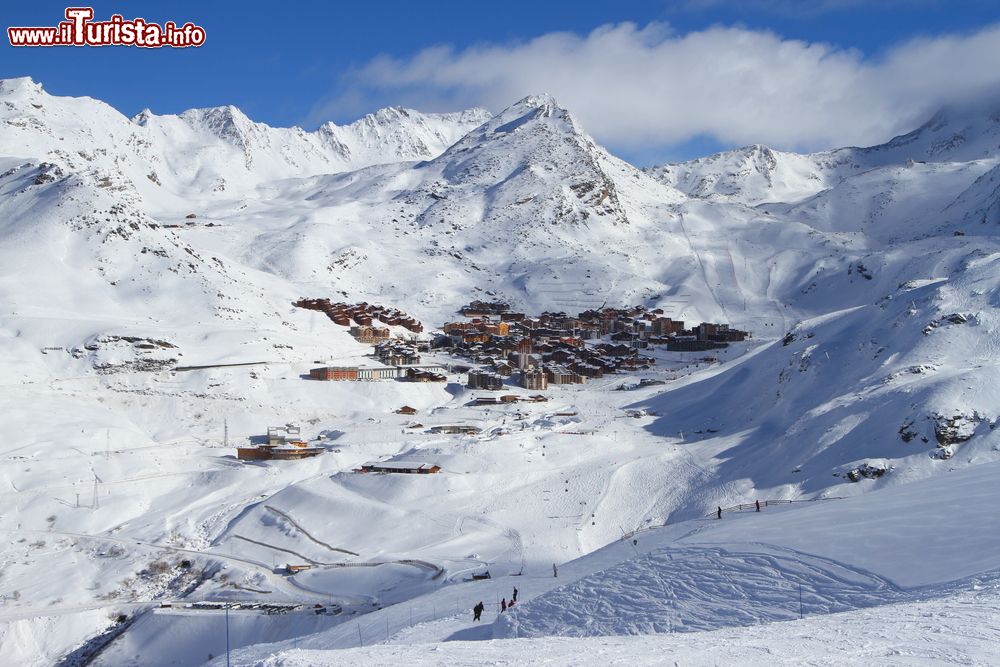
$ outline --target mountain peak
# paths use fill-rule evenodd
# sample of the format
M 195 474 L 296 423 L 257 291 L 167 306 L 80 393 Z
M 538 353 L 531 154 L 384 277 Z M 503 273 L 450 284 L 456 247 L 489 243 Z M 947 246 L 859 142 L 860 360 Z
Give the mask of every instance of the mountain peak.
M 193 109 L 182 112 L 180 118 L 193 127 L 200 128 L 246 151 L 250 144 L 250 137 L 254 134 L 256 123 L 249 118 L 238 108 L 231 104 L 223 106 Z
M 884 144 L 861 150 L 865 154 L 873 156 L 881 154 L 891 155 L 894 161 L 899 163 L 906 162 L 903 158 L 930 161 L 963 161 L 997 156 L 1000 151 L 1000 97 L 993 95 L 965 102 L 950 103 L 942 107 L 925 122 L 911 132 L 897 136 Z
M 548 93 L 539 93 L 526 96 L 512 106 L 523 106 L 548 109 L 559 108 L 558 104 L 554 97 Z
M 568 110 L 559 106 L 554 97 L 548 94 L 537 94 L 527 96 L 503 110 L 483 126 L 487 134 L 500 135 L 512 133 L 522 128 L 537 127 L 544 125 L 558 126 L 559 131 L 575 135 L 584 135 L 583 130 Z
M 569 113 L 565 108 L 561 107 L 552 95 L 545 93 L 528 95 L 511 105 L 497 116 L 512 115 L 522 115 L 527 112 L 533 112 L 537 118 L 546 118 L 556 116 L 562 116 L 569 117 Z
M 155 115 L 153 111 L 147 107 L 142 110 L 130 119 L 135 124 L 141 126 L 146 126 Z
M 192 120 L 204 121 L 210 124 L 217 123 L 251 123 L 250 119 L 236 106 L 230 104 L 221 106 L 191 109 L 185 111 L 180 114 L 181 118 Z
M 24 77 L 19 77 L 0 79 L 0 96 L 11 98 L 31 98 L 36 96 L 45 92 L 41 84 L 35 81 L 30 77 L 26 76 Z

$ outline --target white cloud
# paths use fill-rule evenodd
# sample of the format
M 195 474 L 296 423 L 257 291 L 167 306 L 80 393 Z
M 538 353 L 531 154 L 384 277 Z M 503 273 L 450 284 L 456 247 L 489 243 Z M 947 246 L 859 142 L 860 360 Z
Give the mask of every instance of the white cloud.
M 814 148 L 875 143 L 912 128 L 946 101 L 1000 89 L 1000 25 L 989 26 L 976 33 L 917 39 L 901 44 L 874 60 L 855 50 L 783 38 L 773 33 L 734 27 L 717 27 L 679 35 L 666 24 L 656 22 L 643 27 L 624 23 L 603 26 L 586 35 L 552 33 L 519 43 L 481 45 L 459 51 L 446 46 L 428 48 L 408 58 L 378 57 L 346 77 L 342 94 L 313 110 L 313 118 L 358 111 L 359 100 L 373 106 L 389 102 L 429 110 L 450 110 L 478 105 L 497 111 L 530 93 L 550 92 L 600 141 L 616 149 L 627 151 L 674 145 L 699 135 L 709 135 L 726 144 L 765 143 L 782 148 Z

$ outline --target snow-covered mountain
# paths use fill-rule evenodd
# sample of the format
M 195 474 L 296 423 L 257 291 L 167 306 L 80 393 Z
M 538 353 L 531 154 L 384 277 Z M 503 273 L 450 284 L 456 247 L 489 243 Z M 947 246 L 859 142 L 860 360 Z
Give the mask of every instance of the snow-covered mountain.
M 726 151 L 692 161 L 651 168 L 647 171 L 660 181 L 679 189 L 689 196 L 754 205 L 770 202 L 796 202 L 837 185 L 844 180 L 865 172 L 881 168 L 911 166 L 915 162 L 940 163 L 967 163 L 983 160 L 995 160 L 1000 149 L 1000 100 L 945 107 L 917 129 L 880 145 L 862 148 L 852 147 L 811 154 L 795 154 L 757 145 Z
M 29 665 L 51 662 L 109 625 L 108 613 L 148 609 L 150 601 L 174 597 L 329 602 L 357 612 L 447 593 L 472 571 L 539 572 L 593 552 L 634 530 L 667 522 L 687 526 L 713 509 L 764 498 L 780 500 L 870 495 L 893 492 L 997 461 L 1000 258 L 1000 115 L 992 105 L 955 106 L 885 145 L 801 155 L 757 146 L 643 171 L 607 153 L 551 95 L 529 95 L 494 116 L 480 109 L 445 115 L 387 108 L 343 127 L 270 128 L 229 107 L 129 118 L 96 99 L 53 97 L 29 79 L 0 81 L 0 338 L 7 349 L 1 390 L 7 409 L 0 477 L 11 513 L 2 513 L 5 606 L 0 631 L 4 653 Z M 656 369 L 550 391 L 550 402 L 482 411 L 454 373 L 448 384 L 307 382 L 300 378 L 316 363 L 356 363 L 371 351 L 321 314 L 291 307 L 302 295 L 391 304 L 437 327 L 473 298 L 502 299 L 529 313 L 642 303 L 689 322 L 718 321 L 751 331 L 752 341 L 711 355 L 654 351 Z M 242 465 L 224 445 L 289 420 L 338 437 L 326 456 L 288 466 Z M 219 651 L 199 617 L 148 615 L 124 647 L 143 654 L 151 637 L 187 637 L 197 654 Z M 446 473 L 419 480 L 352 474 L 353 467 L 384 456 L 434 459 Z M 466 420 L 482 429 L 476 437 L 444 437 L 407 429 L 412 420 L 393 412 L 406 403 L 426 426 Z M 322 630 L 341 617 L 290 626 L 267 638 L 277 640 Z M 317 564 L 313 571 L 285 579 L 272 570 L 290 557 Z M 175 366 L 260 363 L 179 373 Z M 642 379 L 666 381 L 627 392 L 613 389 Z M 124 648 L 108 652 L 106 665 L 131 661 Z M 173 570 L 173 560 L 192 560 L 199 568 Z M 407 626 L 391 605 L 394 633 Z M 261 630 L 251 618 L 243 644 Z
M 87 98 L 61 98 L 47 94 L 37 82 L 24 78 L 4 80 L 0 85 L 4 106 L 0 116 L 6 126 L 0 151 L 3 155 L 39 158 L 82 171 L 100 171 L 103 176 L 128 182 L 146 198 L 202 196 L 229 191 L 234 195 L 264 181 L 347 171 L 375 164 L 433 158 L 473 128 L 491 118 L 489 112 L 479 108 L 456 113 L 428 114 L 401 108 L 386 108 L 342 127 L 328 121 L 311 133 L 298 127 L 276 128 L 250 120 L 243 112 L 232 106 L 190 110 L 178 115 L 157 115 L 146 109 L 130 119 L 104 103 Z

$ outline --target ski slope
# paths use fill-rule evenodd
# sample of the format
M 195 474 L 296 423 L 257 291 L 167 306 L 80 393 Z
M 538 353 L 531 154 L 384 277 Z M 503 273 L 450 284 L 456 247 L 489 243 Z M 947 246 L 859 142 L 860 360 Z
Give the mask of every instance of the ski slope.
M 750 509 L 641 531 L 560 567 L 557 578 L 542 568 L 491 582 L 474 582 L 419 598 L 297 642 L 302 654 L 320 665 L 332 660 L 389 659 L 408 645 L 415 660 L 433 660 L 438 650 L 459 660 L 491 656 L 517 664 L 531 660 L 531 651 L 560 646 L 551 659 L 560 664 L 574 662 L 570 656 L 588 646 L 585 638 L 601 637 L 615 646 L 622 636 L 646 636 L 630 647 L 637 653 L 661 644 L 700 664 L 717 660 L 713 635 L 729 638 L 731 655 L 754 659 L 754 648 L 770 638 L 772 650 L 781 657 L 786 644 L 772 638 L 809 632 L 810 641 L 847 660 L 863 658 L 852 641 L 835 642 L 844 633 L 863 634 L 865 622 L 910 616 L 911 622 L 879 625 L 881 647 L 922 644 L 920 615 L 930 610 L 964 605 L 971 626 L 955 627 L 959 635 L 975 642 L 998 636 L 996 602 L 1000 586 L 999 524 L 994 510 L 1000 494 L 995 481 L 1000 465 L 990 464 L 859 497 L 798 504 L 765 506 L 760 514 Z M 285 643 L 239 650 L 236 664 L 295 664 L 299 654 Z M 466 601 L 466 607 L 439 620 L 408 624 L 407 609 L 445 609 L 456 596 Z M 519 588 L 519 605 L 499 615 L 492 604 L 494 591 L 509 598 L 513 586 Z M 942 662 L 961 662 L 970 646 L 958 643 L 933 655 Z M 315 651 L 316 647 L 356 648 L 361 638 L 388 645 L 373 651 Z M 486 624 L 473 624 L 469 610 L 478 598 L 487 601 Z M 452 648 L 448 641 L 479 640 L 483 643 Z M 551 638 L 580 638 L 579 646 Z M 695 633 L 689 641 L 677 637 L 678 633 Z M 500 646 L 508 646 L 514 657 L 505 656 Z M 621 644 L 623 659 L 631 645 Z
M 953 605 L 996 569 L 988 479 L 1000 459 L 998 274 L 996 108 L 947 109 L 924 126 L 885 145 L 798 155 L 757 147 L 644 171 L 608 154 L 551 95 L 528 95 L 494 116 L 478 110 L 438 115 L 388 108 L 343 127 L 269 128 L 232 107 L 128 118 L 96 99 L 54 97 L 32 80 L 0 82 L 0 314 L 2 427 L 0 494 L 11 511 L 0 514 L 0 652 L 20 665 L 52 665 L 128 617 L 135 622 L 96 659 L 102 665 L 195 663 L 217 653 L 218 611 L 189 612 L 160 604 L 211 601 L 299 605 L 299 619 L 239 611 L 233 641 L 246 661 L 293 660 L 294 650 L 353 649 L 359 644 L 534 635 L 552 652 L 565 644 L 545 637 L 678 631 L 740 633 L 740 626 L 797 618 L 799 585 L 808 615 L 877 614 L 882 606 Z M 313 366 L 365 363 L 371 350 L 320 314 L 291 306 L 300 297 L 389 304 L 416 315 L 432 333 L 472 299 L 502 299 L 528 313 L 641 303 L 685 322 L 720 321 L 752 332 L 750 341 L 708 354 L 648 350 L 655 368 L 548 390 L 549 402 L 478 408 L 461 372 L 442 384 L 313 382 L 302 379 Z M 234 447 L 290 421 L 328 452 L 309 461 L 246 464 L 235 460 Z M 423 479 L 353 472 L 363 462 L 389 460 L 432 460 L 443 472 Z M 498 625 L 469 626 L 467 609 L 483 598 L 491 612 L 518 581 L 523 606 Z M 703 518 L 715 509 L 762 499 L 801 501 L 845 497 L 716 521 Z M 441 424 L 475 425 L 477 436 L 447 436 L 427 432 Z M 314 604 L 337 605 L 343 615 L 312 618 Z M 288 563 L 313 565 L 307 572 L 284 574 Z M 665 383 L 623 392 L 643 379 Z M 465 581 L 488 568 L 488 583 Z

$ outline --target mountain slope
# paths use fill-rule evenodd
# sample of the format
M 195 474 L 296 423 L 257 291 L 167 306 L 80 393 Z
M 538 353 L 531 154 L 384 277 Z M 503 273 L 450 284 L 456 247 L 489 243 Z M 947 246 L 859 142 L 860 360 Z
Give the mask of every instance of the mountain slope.
M 836 186 L 845 179 L 870 170 L 887 167 L 904 167 L 916 162 L 940 163 L 996 160 L 1000 147 L 1000 102 L 988 100 L 945 107 L 917 129 L 880 145 L 862 148 L 852 147 L 810 154 L 798 154 L 779 151 L 759 145 L 730 150 L 687 162 L 660 166 L 646 170 L 656 179 L 678 188 L 689 196 L 754 205 L 770 202 L 794 203 Z
M 166 201 L 180 207 L 187 196 L 209 197 L 231 190 L 235 195 L 263 181 L 345 171 L 379 163 L 432 158 L 491 116 L 481 108 L 450 114 L 427 114 L 405 109 L 384 109 L 342 127 L 328 122 L 312 133 L 299 128 L 274 128 L 252 121 L 233 106 L 191 110 L 177 116 L 157 116 L 147 109 L 130 120 L 104 103 L 86 98 L 65 98 L 48 95 L 40 85 L 26 78 L 4 80 L 0 85 L 0 122 L 5 123 L 0 154 L 55 162 L 76 171 L 100 172 L 102 177 L 127 181 L 148 203 L 163 205 Z
M 708 158 L 671 172 L 643 172 L 607 153 L 550 95 L 527 96 L 493 118 L 479 111 L 434 115 L 389 108 L 345 127 L 327 125 L 312 133 L 256 124 L 232 106 L 129 119 L 96 100 L 52 97 L 24 79 L 0 82 L 0 301 L 0 336 L 9 350 L 0 390 L 9 409 L 0 479 L 16 512 L 0 515 L 0 526 L 13 537 L 1 552 L 21 598 L 3 613 L 17 628 L 0 627 L 0 643 L 17 645 L 18 660 L 52 663 L 89 633 L 100 632 L 119 603 L 131 611 L 184 592 L 152 574 L 155 559 L 191 558 L 208 573 L 195 590 L 207 598 L 327 603 L 331 590 L 366 630 L 384 632 L 384 617 L 360 613 L 426 593 L 445 596 L 470 572 L 491 566 L 497 575 L 566 562 L 618 539 L 624 531 L 702 516 L 719 505 L 887 491 L 996 461 L 998 311 L 997 152 L 989 109 L 954 111 L 887 145 L 798 156 L 757 147 Z M 302 296 L 391 304 L 415 315 L 433 330 L 473 298 L 501 299 L 530 314 L 640 303 L 688 324 L 716 320 L 751 331 L 752 340 L 720 351 L 685 353 L 649 348 L 655 368 L 549 390 L 549 402 L 481 409 L 457 372 L 445 383 L 311 383 L 302 378 L 314 365 L 367 363 L 370 350 L 320 314 L 291 306 Z M 232 443 L 289 420 L 329 436 L 324 456 L 292 466 L 245 464 L 233 460 Z M 433 459 L 445 472 L 424 479 L 358 475 L 355 466 L 384 457 Z M 482 432 L 461 438 L 414 431 L 399 406 L 417 408 L 420 424 L 475 423 Z M 185 621 L 152 614 L 141 628 L 165 639 Z M 275 564 L 299 557 L 316 562 L 316 570 L 289 578 L 274 572 Z M 191 650 L 219 653 L 208 637 Z M 336 640 L 355 641 L 353 623 Z M 254 365 L 174 370 L 229 363 Z

